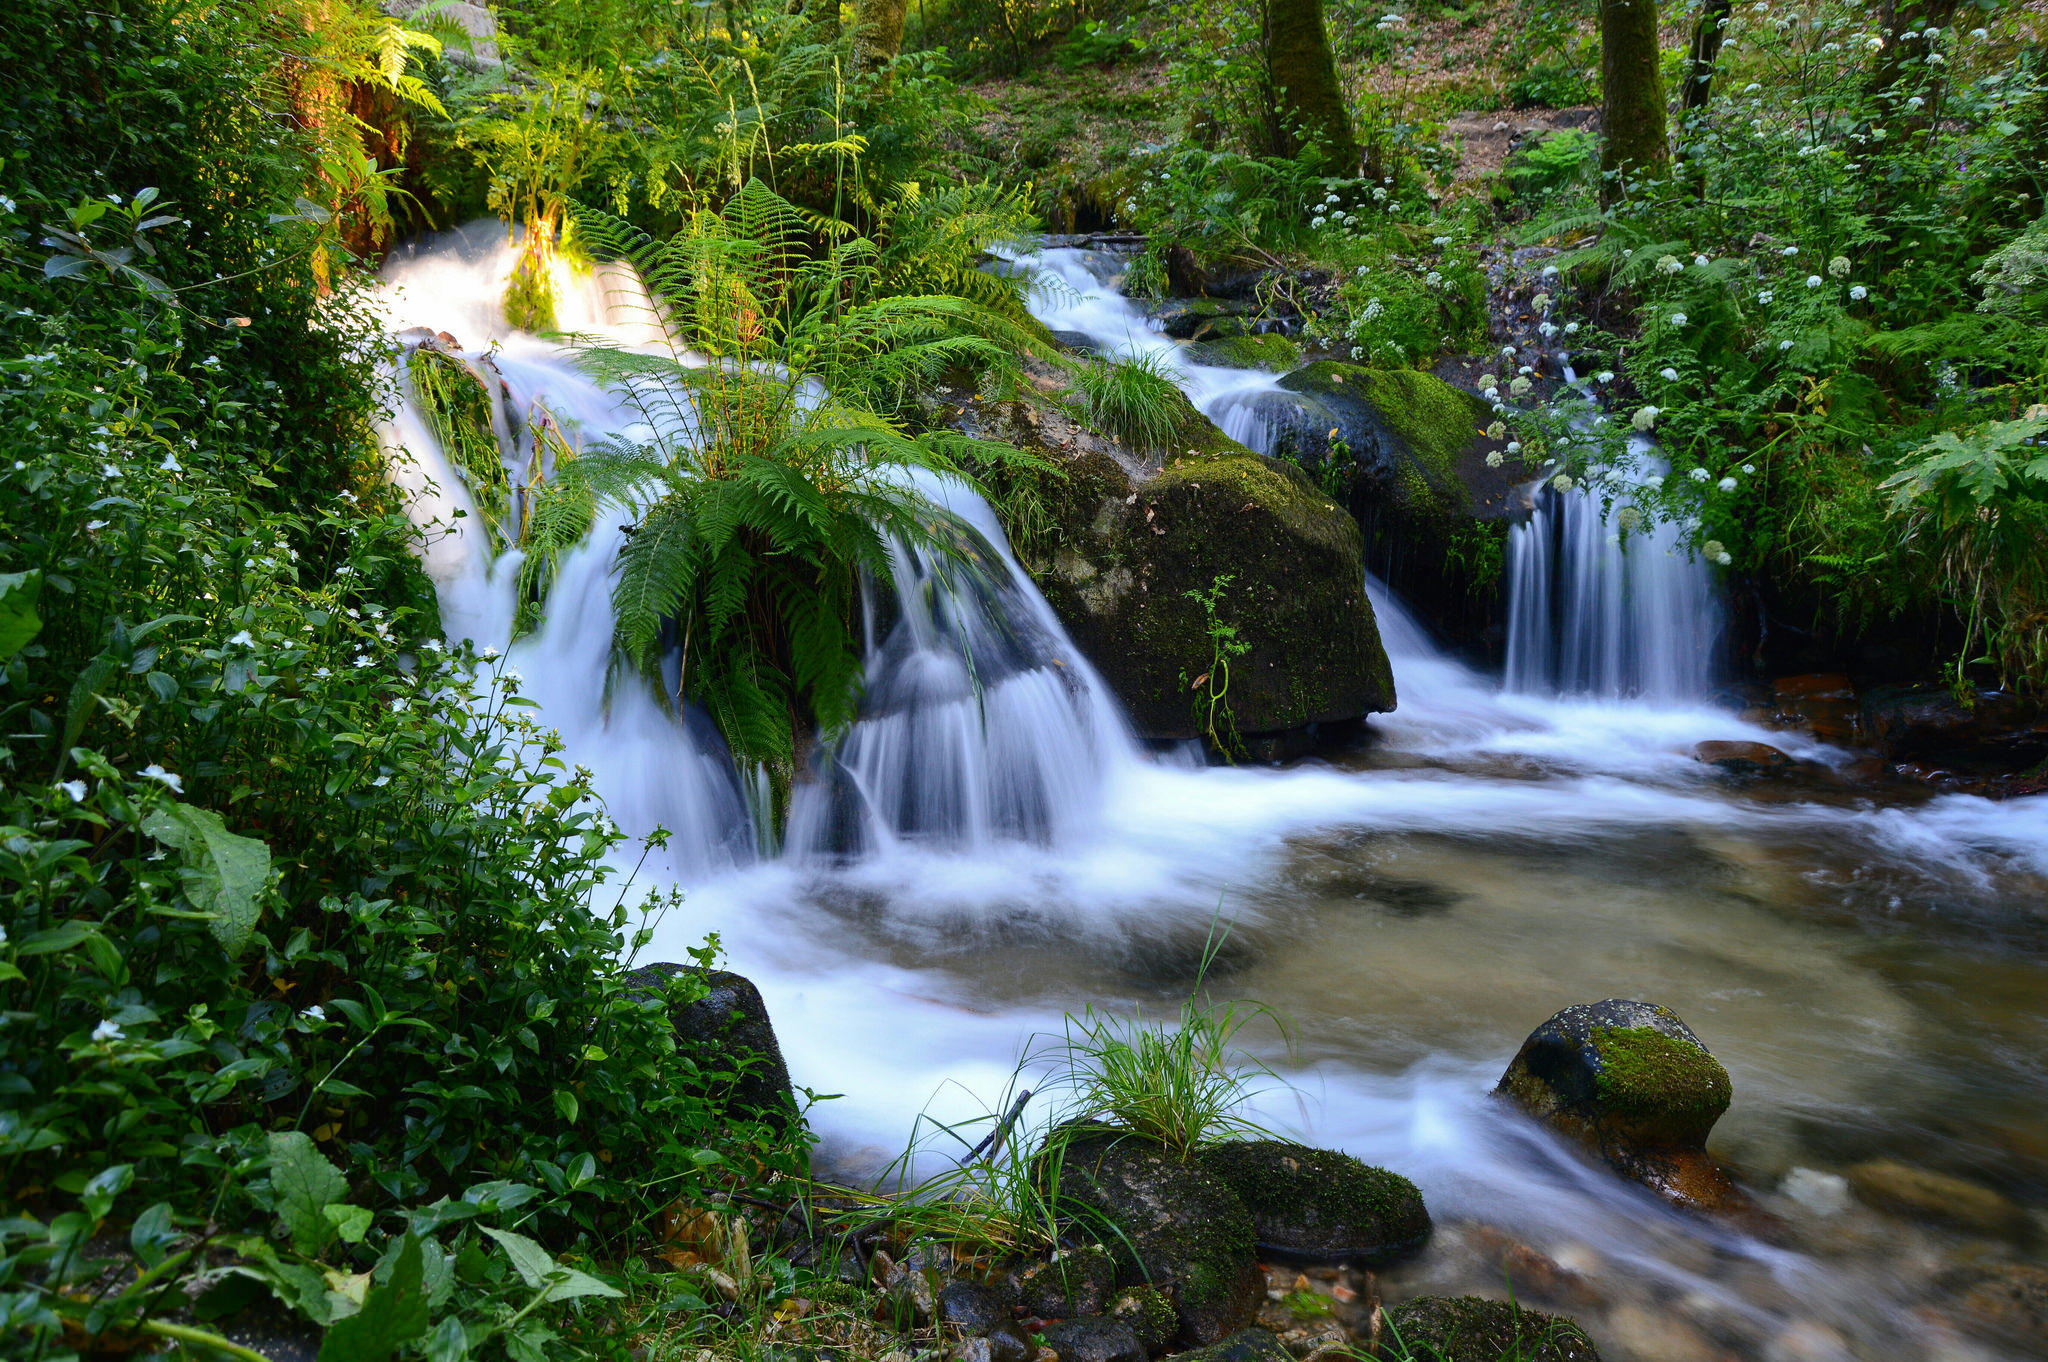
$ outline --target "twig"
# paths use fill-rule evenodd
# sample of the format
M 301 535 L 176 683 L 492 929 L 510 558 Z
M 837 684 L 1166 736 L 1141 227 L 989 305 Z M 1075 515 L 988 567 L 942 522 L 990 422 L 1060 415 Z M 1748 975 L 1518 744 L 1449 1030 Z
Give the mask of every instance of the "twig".
M 1021 1115 L 1023 1109 L 1033 1095 L 1031 1089 L 1025 1089 L 1018 1096 L 1010 1109 L 994 1130 L 959 1160 L 959 1165 L 963 1166 L 986 1152 L 991 1156 L 1000 1148 L 1001 1142 Z

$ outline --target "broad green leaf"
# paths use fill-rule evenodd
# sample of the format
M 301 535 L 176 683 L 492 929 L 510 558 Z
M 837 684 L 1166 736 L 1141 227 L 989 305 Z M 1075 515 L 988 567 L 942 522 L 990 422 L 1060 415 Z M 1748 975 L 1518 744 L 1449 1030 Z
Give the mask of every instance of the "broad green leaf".
M 373 1214 L 369 1209 L 347 1204 L 333 1204 L 323 1207 L 323 1215 L 335 1228 L 335 1233 L 345 1243 L 354 1244 L 362 1242 L 372 1223 Z
M 239 955 L 260 916 L 260 897 L 269 880 L 270 850 L 263 841 L 228 832 L 222 819 L 210 810 L 173 802 L 151 813 L 142 824 L 145 833 L 180 851 L 187 871 L 186 894 L 200 910 L 217 914 L 210 930 L 230 956 Z
M 405 1235 L 388 1281 L 370 1289 L 359 1312 L 335 1323 L 329 1330 L 318 1354 L 318 1362 L 387 1362 L 400 1346 L 426 1334 L 430 1321 L 423 1285 L 423 1259 L 419 1239 Z
M 588 1297 L 621 1298 L 622 1292 L 590 1274 L 559 1264 L 536 1242 L 516 1233 L 484 1226 L 482 1230 L 503 1245 L 516 1270 L 527 1285 L 542 1291 L 544 1299 L 551 1302 Z
M 347 1179 L 316 1148 L 310 1136 L 301 1131 L 273 1132 L 269 1137 L 272 1186 L 276 1195 L 276 1211 L 291 1233 L 296 1251 L 309 1256 L 316 1255 L 337 1233 L 337 1225 L 326 1215 L 327 1208 L 340 1202 L 348 1193 Z
M 0 663 L 11 659 L 35 637 L 43 625 L 36 611 L 41 585 L 41 572 L 37 571 L 0 574 Z

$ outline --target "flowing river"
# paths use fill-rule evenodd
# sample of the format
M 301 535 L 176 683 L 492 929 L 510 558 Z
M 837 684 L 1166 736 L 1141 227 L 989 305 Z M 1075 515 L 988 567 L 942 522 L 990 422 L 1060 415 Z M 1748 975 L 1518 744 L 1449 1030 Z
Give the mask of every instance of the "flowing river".
M 1627 610 L 1598 611 L 1584 626 L 1643 675 L 1679 678 L 1647 699 L 1598 698 L 1604 673 L 1530 669 L 1511 692 L 1440 653 L 1424 625 L 1368 581 L 1401 699 L 1359 753 L 1282 768 L 1202 768 L 1143 752 L 1107 691 L 1005 551 L 989 510 L 963 488 L 927 487 L 981 527 L 1000 557 L 969 591 L 907 558 L 896 573 L 894 623 L 870 653 L 870 712 L 826 779 L 800 791 L 787 850 L 766 854 L 716 746 L 628 686 L 602 708 L 613 519 L 565 564 L 540 630 L 512 642 L 510 566 L 447 517 L 467 501 L 416 412 L 401 408 L 390 437 L 412 454 L 421 517 L 446 521 L 428 556 L 449 632 L 497 649 L 628 831 L 676 833 L 655 875 L 687 891 L 642 959 L 679 959 L 709 931 L 765 994 L 795 1082 L 835 1097 L 812 1108 L 824 1165 L 855 1175 L 898 1157 L 920 1112 L 958 1120 L 1000 1103 L 1027 1047 L 1084 1007 L 1167 1018 L 1191 985 L 1215 924 L 1231 926 L 1208 980 L 1216 994 L 1265 1001 L 1292 1020 L 1295 1044 L 1250 1033 L 1288 1085 L 1259 1099 L 1266 1125 L 1401 1171 L 1421 1184 L 1440 1231 L 1423 1256 L 1383 1277 L 1389 1299 L 1429 1290 L 1500 1292 L 1499 1234 L 1582 1276 L 1591 1295 L 1570 1307 L 1611 1359 L 1966 1359 L 2010 1356 L 1950 1329 L 1937 1309 L 1958 1267 L 2027 1262 L 2026 1243 L 1882 1215 L 1844 1195 L 1833 1174 L 1886 1159 L 1966 1177 L 2026 1207 L 2048 1200 L 2048 800 L 1876 795 L 1848 778 L 1850 754 L 1746 724 L 1686 683 L 1698 629 L 1648 644 Z M 1563 1005 L 1609 997 L 1647 998 L 1675 1008 L 1730 1070 L 1736 1095 L 1712 1145 L 1785 1227 L 1769 1241 L 1661 1206 L 1487 1097 L 1526 1033 Z M 493 342 L 508 404 L 544 404 L 577 439 L 629 428 L 637 418 L 547 343 L 507 331 L 494 308 L 511 257 L 500 236 L 469 232 L 392 260 L 384 304 L 394 324 L 447 328 L 477 360 Z M 1173 349 L 1116 290 L 1113 259 L 1050 251 L 1022 263 L 1065 281 L 1033 295 L 1043 320 L 1109 348 Z M 1226 430 L 1254 441 L 1269 374 L 1195 368 L 1189 392 Z M 1806 763 L 1788 780 L 1735 785 L 1688 755 L 1701 739 L 1765 740 Z M 632 280 L 563 278 L 564 326 L 645 341 L 616 310 Z M 1516 562 L 1600 581 L 1604 537 L 1580 528 Z M 1689 560 L 1656 568 L 1697 608 L 1710 592 Z

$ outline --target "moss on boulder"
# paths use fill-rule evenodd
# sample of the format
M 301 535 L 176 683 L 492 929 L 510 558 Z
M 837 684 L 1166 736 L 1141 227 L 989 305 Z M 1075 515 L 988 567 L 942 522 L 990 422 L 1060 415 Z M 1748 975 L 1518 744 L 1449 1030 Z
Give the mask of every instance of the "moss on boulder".
M 1121 1286 L 1150 1285 L 1171 1300 L 1179 1320 L 1178 1341 L 1192 1348 L 1214 1343 L 1248 1324 L 1255 1316 L 1263 1279 L 1255 1259 L 1255 1237 L 1250 1213 L 1222 1178 L 1155 1141 L 1125 1131 L 1094 1128 L 1059 1133 L 1058 1200 L 1081 1218 L 1115 1230 L 1104 1236 L 1117 1263 Z
M 1125 1323 L 1150 1355 L 1156 1356 L 1166 1350 L 1178 1332 L 1180 1320 L 1172 1302 L 1163 1292 L 1149 1285 L 1133 1285 L 1119 1290 L 1103 1313 Z
M 1186 357 L 1193 364 L 1215 367 L 1283 371 L 1299 365 L 1301 354 L 1299 345 L 1289 337 L 1276 331 L 1195 342 L 1187 348 Z
M 1205 729 L 1189 683 L 1211 671 L 1214 652 L 1204 609 L 1187 595 L 1230 576 L 1218 613 L 1249 649 L 1230 665 L 1229 717 L 1242 735 L 1282 733 L 1388 710 L 1394 705 L 1393 679 L 1363 585 L 1363 547 L 1357 524 L 1295 467 L 1247 451 L 1180 398 L 1175 437 L 1163 458 L 1147 458 L 1081 425 L 1065 402 L 1057 375 L 1040 373 L 1038 390 L 1009 401 L 972 403 L 960 416 L 963 430 L 1011 442 L 1040 456 L 1063 474 L 1041 502 L 1051 526 L 1035 534 L 1012 518 L 1015 508 L 998 505 L 1020 557 L 1079 646 L 1116 692 L 1141 735 L 1158 739 L 1198 738 Z
M 1635 1001 L 1615 999 L 1563 1009 L 1530 1034 L 1496 1089 L 1549 1126 L 1601 1156 L 1611 1167 L 1681 1204 L 1707 1209 L 1728 1209 L 1740 1204 L 1733 1185 L 1703 1150 L 1707 1134 L 1731 1101 L 1732 1089 L 1726 1070 L 1669 1007 Z
M 1276 1335 L 1266 1329 L 1253 1327 L 1243 1329 L 1211 1345 L 1176 1355 L 1175 1362 L 1293 1362 L 1292 1356 Z
M 1406 1302 L 1387 1311 L 1388 1333 L 1406 1350 L 1399 1355 L 1453 1362 L 1601 1362 L 1598 1350 L 1580 1327 L 1570 1319 L 1521 1308 L 1515 1304 L 1474 1296 L 1452 1297 L 1424 1296 Z
M 1222 1145 L 1203 1152 L 1201 1162 L 1229 1185 L 1251 1212 L 1260 1251 L 1296 1260 L 1378 1267 L 1414 1251 L 1427 1241 L 1433 1227 L 1419 1189 L 1405 1177 L 1338 1152 L 1275 1141 L 1252 1141 Z

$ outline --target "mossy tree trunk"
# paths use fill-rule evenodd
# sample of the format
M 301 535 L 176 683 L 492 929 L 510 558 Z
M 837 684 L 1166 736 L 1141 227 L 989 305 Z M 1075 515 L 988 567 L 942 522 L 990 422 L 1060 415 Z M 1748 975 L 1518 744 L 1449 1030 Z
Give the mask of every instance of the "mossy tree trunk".
M 1669 160 L 1665 98 L 1659 62 L 1657 9 L 1654 0 L 1600 0 L 1603 96 L 1602 205 L 1610 205 L 1625 196 L 1630 185 L 1639 179 L 1661 175 Z
M 1310 142 L 1320 148 L 1327 167 L 1335 174 L 1354 174 L 1360 158 L 1324 23 L 1322 0 L 1265 0 L 1267 74 L 1275 95 L 1276 151 L 1291 155 Z
M 903 37 L 908 0 L 858 0 L 855 7 L 854 58 L 856 72 L 869 72 L 884 66 L 899 54 Z
M 1730 16 L 1731 0 L 1706 0 L 1692 35 L 1686 71 L 1686 83 L 1681 95 L 1681 106 L 1687 116 L 1704 108 L 1710 101 L 1713 80 L 1725 29 Z

